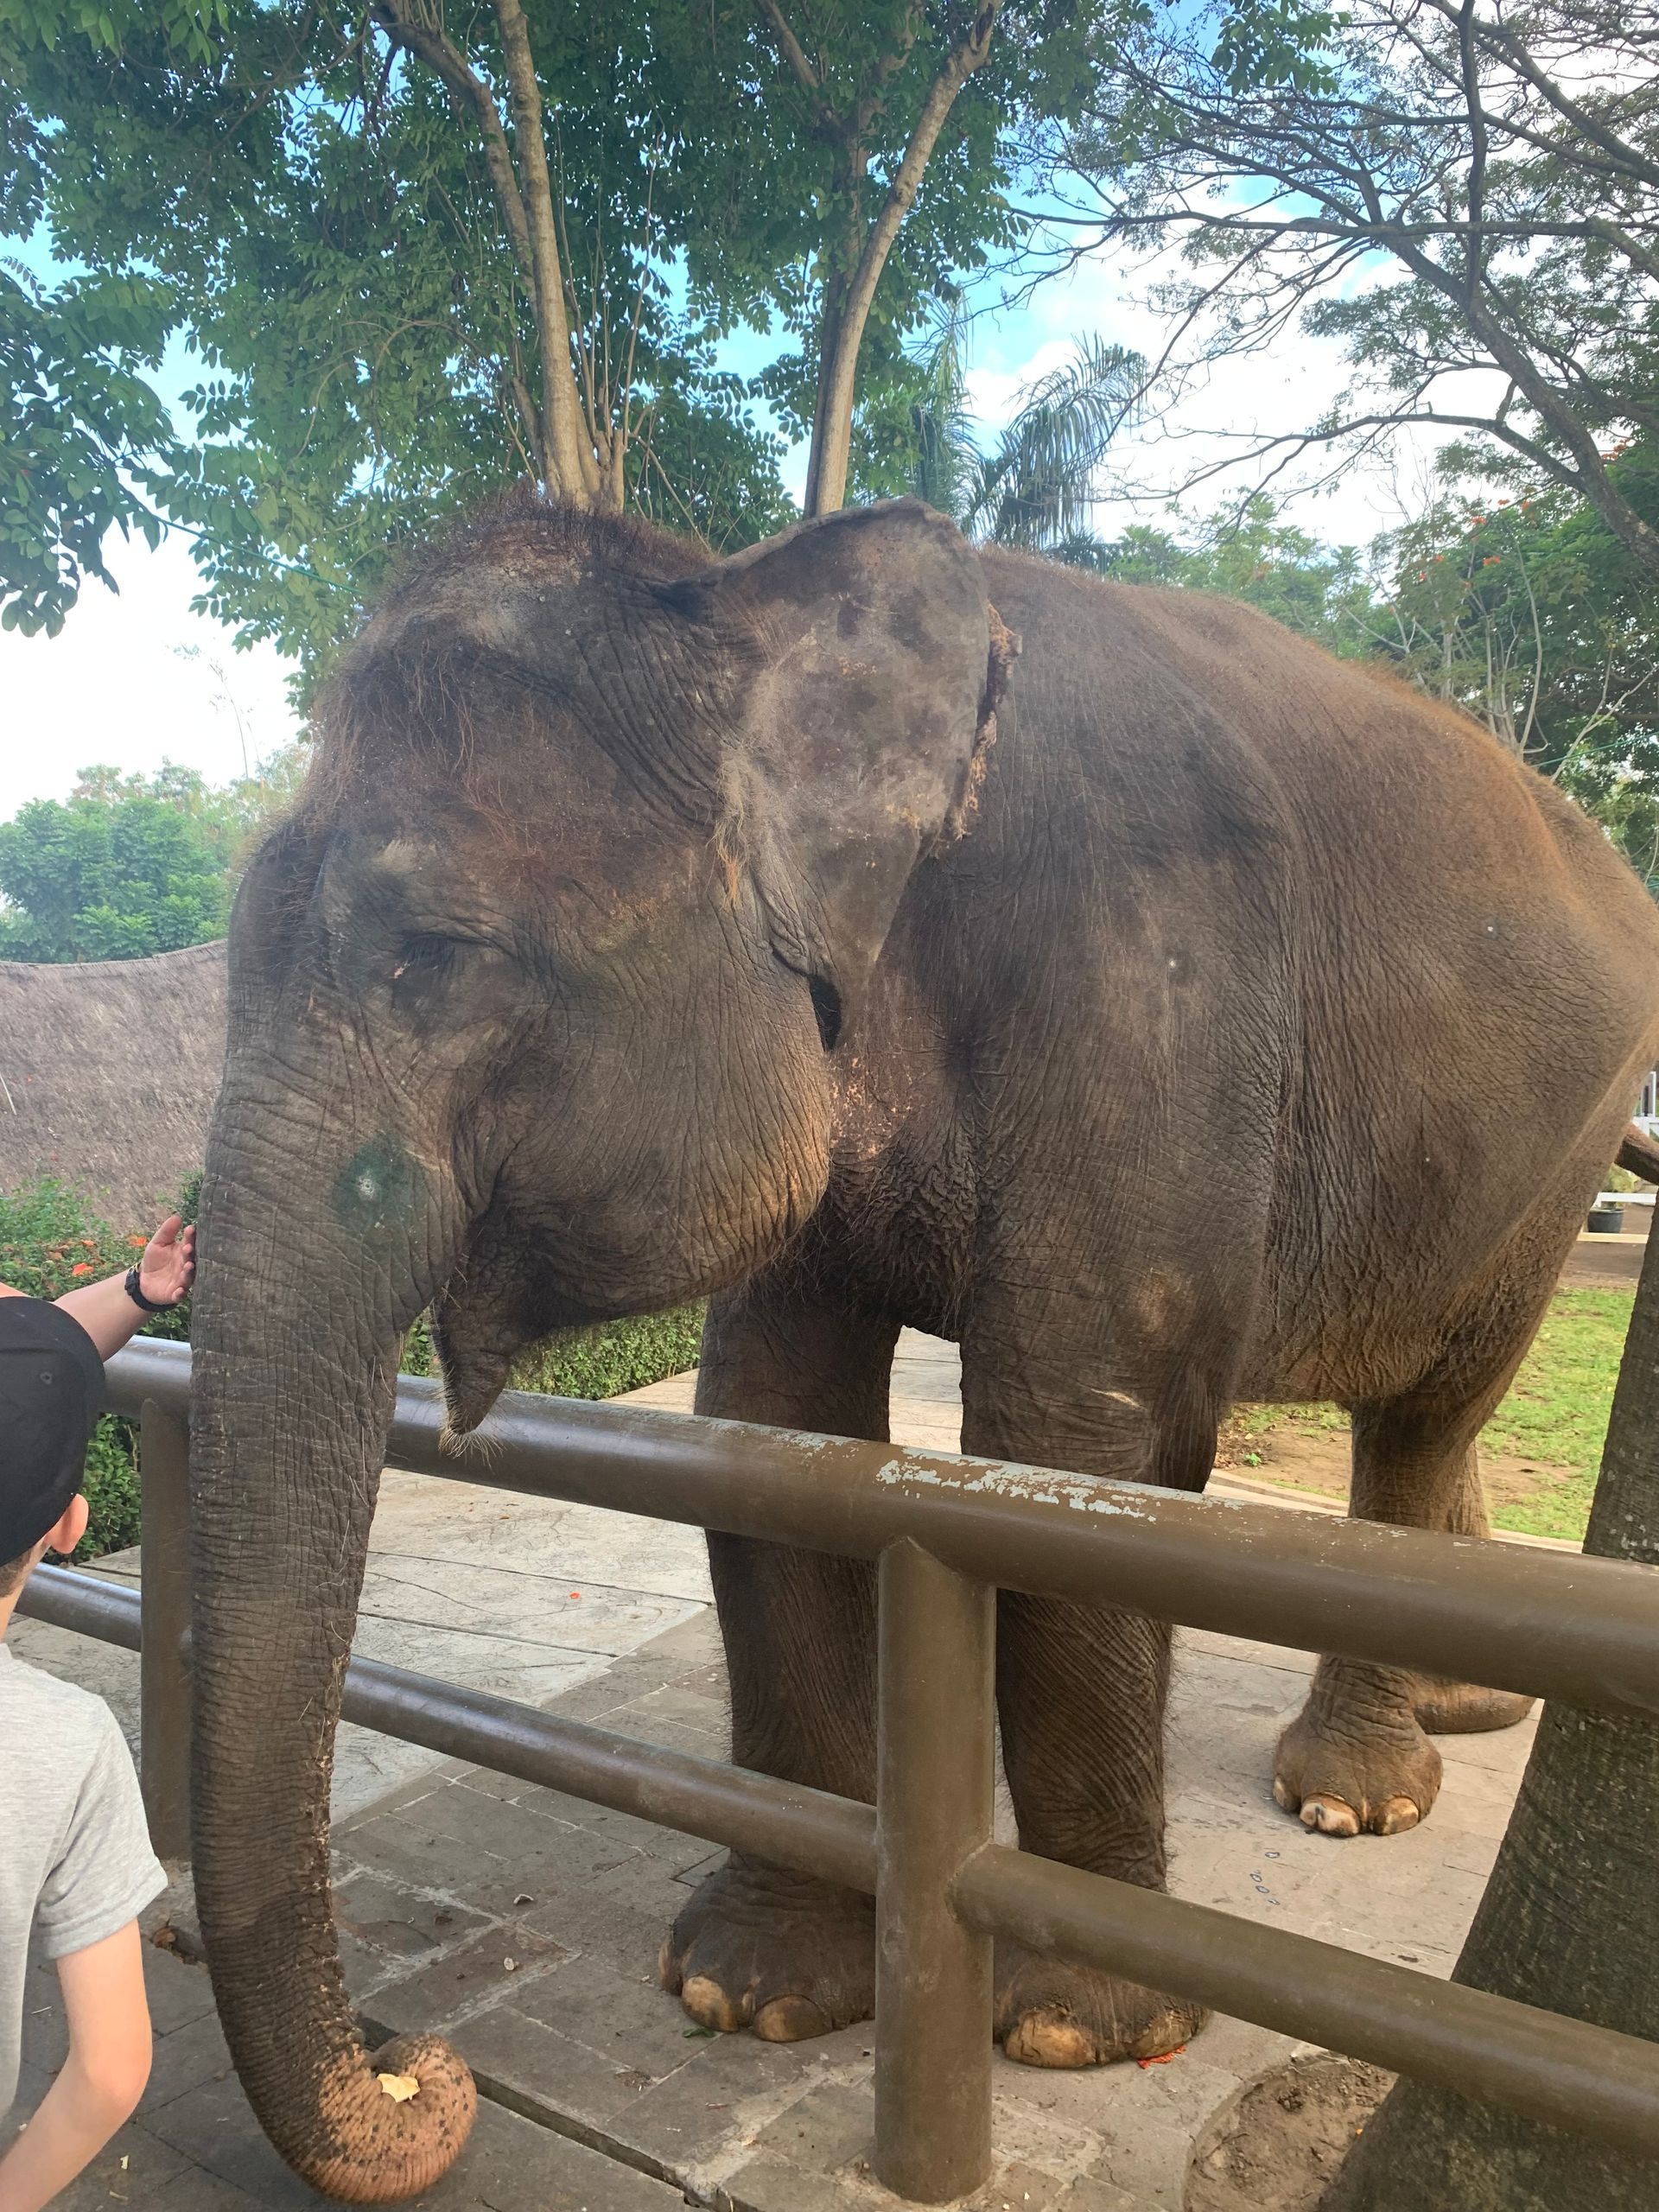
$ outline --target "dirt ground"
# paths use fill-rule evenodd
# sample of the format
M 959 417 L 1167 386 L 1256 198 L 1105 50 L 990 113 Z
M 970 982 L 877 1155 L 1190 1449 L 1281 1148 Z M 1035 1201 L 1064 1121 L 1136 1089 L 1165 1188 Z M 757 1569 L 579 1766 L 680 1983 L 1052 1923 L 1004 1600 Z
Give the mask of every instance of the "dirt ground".
M 1194 2146 L 1186 2182 L 1184 2212 L 1314 2212 L 1349 2150 L 1391 2085 L 1393 2077 L 1376 2068 L 1331 2054 L 1301 2057 L 1250 2082 L 1212 2118 Z
M 1305 1425 L 1301 1415 L 1291 1412 L 1265 1433 L 1250 1435 L 1238 1421 L 1230 1422 L 1218 1440 L 1217 1464 L 1283 1488 L 1307 1492 L 1345 1505 L 1349 1491 L 1350 1453 L 1346 1427 Z M 1491 1508 L 1530 1503 L 1559 1482 L 1567 1470 L 1548 1463 L 1495 1452 L 1483 1446 L 1479 1464 Z

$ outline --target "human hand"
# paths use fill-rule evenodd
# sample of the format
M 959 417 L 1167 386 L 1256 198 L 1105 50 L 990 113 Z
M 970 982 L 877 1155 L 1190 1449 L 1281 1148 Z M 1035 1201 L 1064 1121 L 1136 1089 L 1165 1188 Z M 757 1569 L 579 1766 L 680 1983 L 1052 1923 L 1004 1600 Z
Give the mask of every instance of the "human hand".
M 169 1216 L 152 1236 L 139 1264 L 139 1287 L 145 1298 L 156 1304 L 175 1304 L 187 1296 L 194 1281 L 195 1225 L 185 1226 L 177 1213 Z

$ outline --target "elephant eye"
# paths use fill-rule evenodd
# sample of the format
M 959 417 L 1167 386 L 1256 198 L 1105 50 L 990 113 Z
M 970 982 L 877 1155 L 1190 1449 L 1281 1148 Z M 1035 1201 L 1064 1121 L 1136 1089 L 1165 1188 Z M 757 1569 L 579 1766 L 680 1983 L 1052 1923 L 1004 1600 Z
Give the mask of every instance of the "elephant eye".
M 842 1007 L 839 991 L 827 977 L 816 974 L 808 978 L 810 994 L 823 1049 L 827 1053 L 833 1052 L 838 1041 L 842 1024 Z
M 391 978 L 394 983 L 405 977 L 429 980 L 442 976 L 454 964 L 461 950 L 459 941 L 431 933 L 420 933 L 405 939 L 400 947 Z

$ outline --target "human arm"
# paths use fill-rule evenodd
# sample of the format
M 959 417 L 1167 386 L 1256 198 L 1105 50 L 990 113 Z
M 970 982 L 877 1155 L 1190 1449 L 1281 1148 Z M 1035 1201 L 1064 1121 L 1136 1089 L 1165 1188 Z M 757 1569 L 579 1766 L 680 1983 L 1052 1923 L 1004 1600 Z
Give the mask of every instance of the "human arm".
M 135 2109 L 148 2079 L 151 2060 L 151 2031 L 143 1980 L 142 1945 L 136 1919 L 108 1936 L 56 1961 L 70 2034 L 70 2054 L 40 2107 L 0 2164 L 0 2212 L 37 2212 L 86 2166 Z
M 69 1292 L 55 1301 L 88 1333 L 101 1358 L 106 1360 L 124 1346 L 149 1316 L 126 1294 L 124 1274 L 118 1274 Z M 145 1296 L 157 1305 L 175 1303 L 188 1294 L 194 1279 L 195 1230 L 175 1214 L 169 1216 L 151 1238 L 139 1263 L 139 1286 Z

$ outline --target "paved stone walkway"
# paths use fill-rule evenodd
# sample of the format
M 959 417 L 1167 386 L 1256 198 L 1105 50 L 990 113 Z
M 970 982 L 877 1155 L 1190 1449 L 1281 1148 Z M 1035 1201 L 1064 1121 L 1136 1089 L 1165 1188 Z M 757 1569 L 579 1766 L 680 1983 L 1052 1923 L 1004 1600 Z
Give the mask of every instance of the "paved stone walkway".
M 717 1854 L 702 1843 L 470 1768 L 385 1746 L 344 1758 L 336 1801 L 337 1901 L 348 1980 L 363 2016 L 375 2029 L 441 2028 L 467 2056 L 484 2091 L 478 2132 L 457 2170 L 419 2203 L 432 2212 L 638 2212 L 688 2199 L 728 2212 L 822 2212 L 893 2203 L 869 2178 L 872 2054 L 868 2026 L 793 2048 L 702 2035 L 655 1985 L 655 1954 L 671 1915 Z M 397 1476 L 384 1493 L 365 1603 L 365 1650 L 715 1757 L 725 1751 L 725 1680 L 695 1532 Z M 1308 1834 L 1270 1802 L 1271 1743 L 1306 1688 L 1306 1656 L 1189 1632 L 1180 1637 L 1170 1731 L 1172 1884 L 1178 1894 L 1440 1974 L 1448 1972 L 1495 1854 L 1533 1731 L 1446 1740 L 1446 1790 L 1430 1821 L 1407 1836 L 1340 1842 Z M 1287 2038 L 1218 2019 L 1170 2063 L 1060 2075 L 995 2063 L 997 2172 L 975 2212 L 1176 2212 L 1192 2136 L 1238 2082 L 1291 2050 Z M 264 2142 L 227 2063 L 203 1967 L 157 1948 L 148 1955 L 158 2032 L 156 2069 L 141 2113 L 63 2203 L 72 2212 L 120 2202 L 168 2212 L 318 2205 Z M 951 1446 L 959 1409 L 953 1349 L 907 1338 L 895 1374 L 894 1433 L 921 1445 Z M 25 1622 L 16 1629 L 22 1655 L 104 1687 L 130 1717 L 136 1670 L 130 1659 Z M 40 1968 L 30 1986 L 22 2112 L 33 2107 L 63 2053 L 54 1976 Z M 191 1944 L 188 1888 L 159 1908 Z M 637 1395 L 660 1403 L 685 1400 L 680 1378 Z

